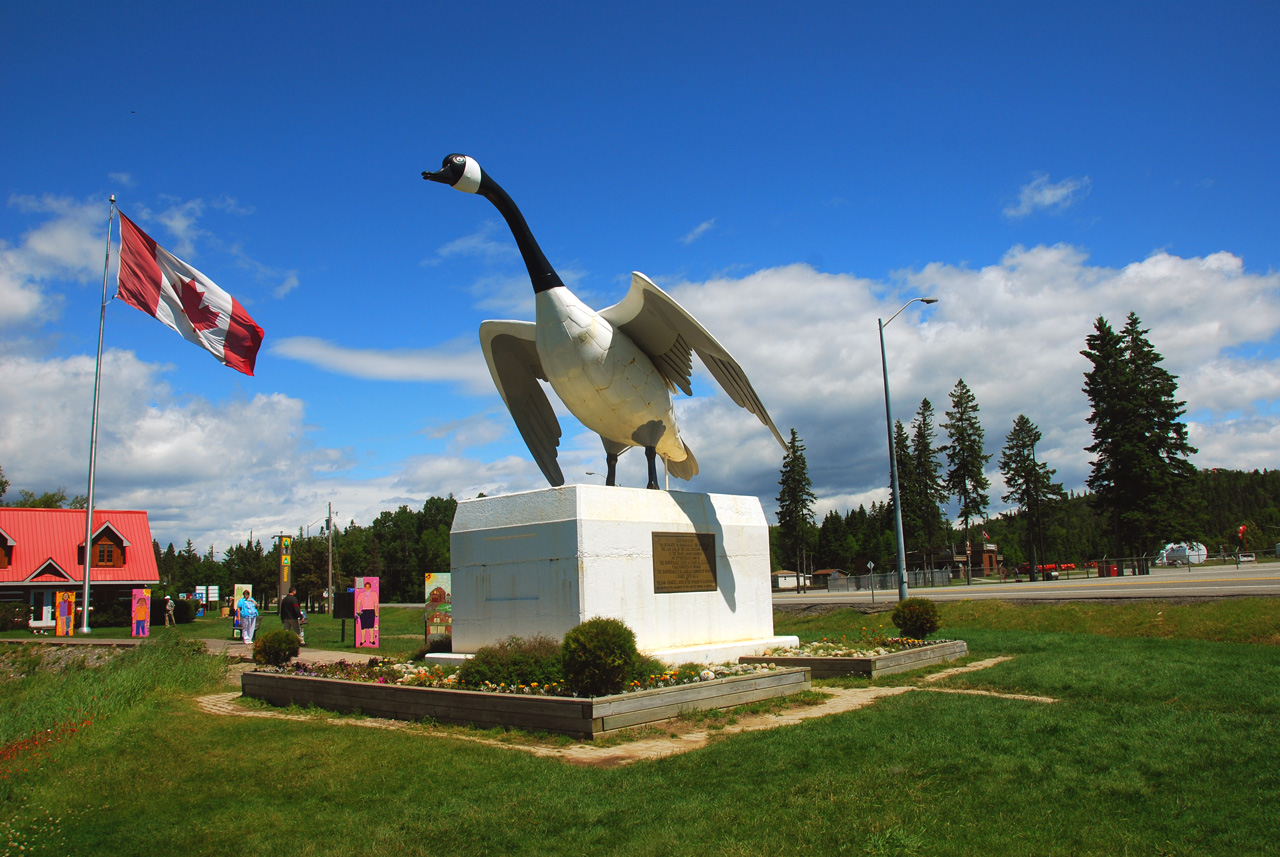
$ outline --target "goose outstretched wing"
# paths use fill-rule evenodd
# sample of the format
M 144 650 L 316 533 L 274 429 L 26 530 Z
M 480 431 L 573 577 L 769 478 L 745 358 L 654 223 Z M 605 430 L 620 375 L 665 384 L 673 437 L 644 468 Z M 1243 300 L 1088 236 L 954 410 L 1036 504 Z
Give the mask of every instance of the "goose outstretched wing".
M 601 311 L 599 315 L 634 341 L 651 359 L 670 384 L 691 396 L 691 354 L 696 352 L 713 376 L 734 402 L 759 418 L 771 431 L 783 448 L 787 446 L 739 364 L 701 324 L 672 298 L 643 274 L 634 271 L 631 288 L 622 301 Z
M 481 346 L 495 385 L 508 408 L 522 437 L 548 482 L 553 486 L 564 485 L 564 478 L 557 460 L 557 449 L 561 435 L 560 424 L 544 390 L 537 381 L 547 379 L 535 347 L 535 324 L 522 321 L 483 321 L 480 327 Z

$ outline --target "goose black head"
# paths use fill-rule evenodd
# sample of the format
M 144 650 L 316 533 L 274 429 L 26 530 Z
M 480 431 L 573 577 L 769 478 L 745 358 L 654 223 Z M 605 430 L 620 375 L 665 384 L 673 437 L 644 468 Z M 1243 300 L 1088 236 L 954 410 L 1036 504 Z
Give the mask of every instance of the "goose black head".
M 460 154 L 452 154 L 444 158 L 441 169 L 435 172 L 425 171 L 422 174 L 423 179 L 447 184 L 462 192 L 476 193 L 479 189 L 484 174 L 479 165 L 473 158 Z

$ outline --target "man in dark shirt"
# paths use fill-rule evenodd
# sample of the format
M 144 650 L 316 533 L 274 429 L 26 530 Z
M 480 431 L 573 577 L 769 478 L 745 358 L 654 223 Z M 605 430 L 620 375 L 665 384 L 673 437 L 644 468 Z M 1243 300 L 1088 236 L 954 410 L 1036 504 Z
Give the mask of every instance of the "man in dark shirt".
M 299 603 L 296 597 L 296 588 L 290 587 L 288 594 L 280 601 L 279 614 L 285 628 L 293 632 L 301 638 L 301 632 L 300 621 L 301 615 Z

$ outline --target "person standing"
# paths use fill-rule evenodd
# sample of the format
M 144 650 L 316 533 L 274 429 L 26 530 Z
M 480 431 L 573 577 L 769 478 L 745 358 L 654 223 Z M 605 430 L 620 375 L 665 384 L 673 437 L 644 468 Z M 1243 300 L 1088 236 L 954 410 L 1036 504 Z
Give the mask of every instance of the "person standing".
M 257 628 L 259 615 L 256 601 L 251 596 L 250 590 L 246 589 L 243 593 L 243 597 L 237 602 L 236 611 L 242 630 L 242 641 L 247 645 L 252 646 L 254 634 Z
M 299 637 L 300 643 L 302 638 L 300 622 L 301 618 L 301 613 L 298 600 L 296 596 L 296 588 L 290 587 L 287 595 L 280 601 L 279 614 L 285 629 L 289 630 Z
M 166 595 L 165 600 L 165 623 L 166 627 L 172 626 L 176 624 L 175 617 L 175 604 L 171 597 Z

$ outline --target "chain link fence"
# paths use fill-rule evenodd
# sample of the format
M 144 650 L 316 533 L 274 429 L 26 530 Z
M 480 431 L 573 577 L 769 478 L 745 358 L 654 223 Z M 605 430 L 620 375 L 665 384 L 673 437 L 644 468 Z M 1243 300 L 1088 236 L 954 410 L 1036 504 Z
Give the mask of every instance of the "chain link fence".
M 827 589 L 832 592 L 840 592 L 892 590 L 896 592 L 898 585 L 898 579 L 896 571 L 885 573 L 835 577 L 828 580 Z M 942 570 L 913 570 L 907 572 L 907 583 L 909 588 L 948 586 L 952 575 L 949 569 Z

